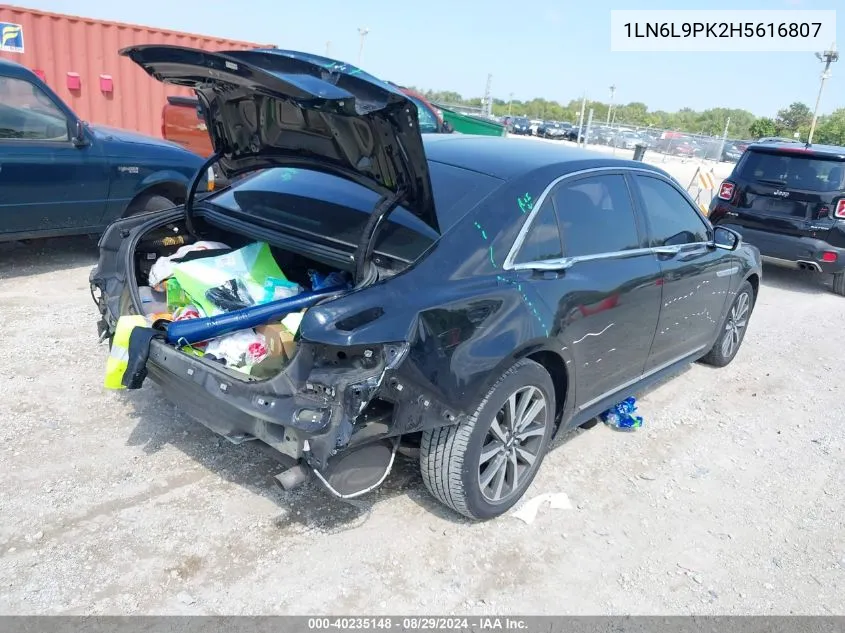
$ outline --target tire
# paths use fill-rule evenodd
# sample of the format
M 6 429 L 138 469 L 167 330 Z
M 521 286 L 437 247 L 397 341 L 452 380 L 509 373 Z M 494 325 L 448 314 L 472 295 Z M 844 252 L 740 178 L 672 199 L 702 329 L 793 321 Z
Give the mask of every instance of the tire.
M 175 202 L 163 196 L 153 194 L 151 195 L 145 195 L 140 197 L 131 203 L 126 212 L 125 217 L 139 214 L 166 210 L 177 206 Z
M 547 451 L 553 431 L 555 415 L 554 387 L 548 372 L 538 363 L 525 359 L 514 365 L 493 385 L 470 418 L 462 424 L 424 431 L 421 441 L 420 464 L 423 481 L 430 493 L 444 505 L 471 519 L 484 520 L 496 517 L 508 511 L 522 496 L 533 480 Z M 482 448 L 505 445 L 495 437 L 493 422 L 509 446 L 514 441 L 509 438 L 508 417 L 504 410 L 514 395 L 509 409 L 519 411 L 525 397 L 531 398 L 525 405 L 530 413 L 542 397 L 544 405 L 523 427 L 530 435 L 523 436 L 523 443 L 517 442 L 509 453 L 495 453 L 482 463 Z M 481 477 L 490 477 L 489 483 L 483 487 Z M 525 457 L 526 452 L 533 458 L 530 463 Z M 501 494 L 496 496 L 497 483 Z M 513 480 L 514 472 L 517 476 L 515 486 Z M 518 454 L 516 445 L 522 450 Z M 503 467 L 495 468 L 501 462 Z
M 700 361 L 716 367 L 724 367 L 732 361 L 741 346 L 753 310 L 755 298 L 753 289 L 750 283 L 746 281 L 739 288 L 729 311 L 720 328 L 719 336 L 710 351 Z
M 833 275 L 832 289 L 834 293 L 841 296 L 845 296 L 845 272 L 838 272 Z

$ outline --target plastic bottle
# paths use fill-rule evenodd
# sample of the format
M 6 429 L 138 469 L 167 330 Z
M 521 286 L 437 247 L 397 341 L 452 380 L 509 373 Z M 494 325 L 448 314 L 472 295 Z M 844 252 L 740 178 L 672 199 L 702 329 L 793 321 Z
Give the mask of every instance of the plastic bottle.
M 642 427 L 643 423 L 643 417 L 634 415 L 637 410 L 635 397 L 629 397 L 603 413 L 600 417 L 604 423 L 618 430 L 630 431 Z

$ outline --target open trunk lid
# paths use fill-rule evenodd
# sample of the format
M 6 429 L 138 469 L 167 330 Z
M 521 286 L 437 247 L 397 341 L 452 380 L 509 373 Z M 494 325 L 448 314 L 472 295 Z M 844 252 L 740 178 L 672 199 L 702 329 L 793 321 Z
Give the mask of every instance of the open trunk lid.
M 794 236 L 803 236 L 823 239 L 835 222 L 834 213 L 838 199 L 843 198 L 843 182 L 845 178 L 845 157 L 800 146 L 752 145 L 742 156 L 731 178 L 735 183 L 737 190 L 734 194 L 735 223 L 753 229 Z
M 152 45 L 131 47 L 119 51 L 159 81 L 194 88 L 202 104 L 212 143 L 223 173 L 228 177 L 249 171 L 277 166 L 302 166 L 348 178 L 396 201 L 439 233 L 428 169 L 415 105 L 397 88 L 345 63 L 305 53 L 272 49 L 213 53 L 191 48 Z

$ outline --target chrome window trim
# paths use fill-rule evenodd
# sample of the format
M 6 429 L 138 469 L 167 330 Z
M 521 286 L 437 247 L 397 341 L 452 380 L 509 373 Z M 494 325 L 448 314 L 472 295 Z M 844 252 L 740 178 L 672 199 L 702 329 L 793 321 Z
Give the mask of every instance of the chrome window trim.
M 551 181 L 540 195 L 525 221 L 508 253 L 502 266 L 504 270 L 516 270 L 514 261 L 527 236 L 530 229 L 540 209 L 554 188 L 563 181 L 585 175 L 606 172 L 618 172 L 623 173 L 642 172 L 664 180 L 668 180 L 662 173 L 647 169 L 623 166 L 605 166 L 576 171 L 558 177 Z M 585 257 L 593 258 L 598 257 L 604 258 L 602 253 L 578 258 L 562 258 L 565 259 L 576 259 L 581 260 Z M 636 205 L 632 199 L 632 207 Z M 524 267 L 525 263 L 520 265 Z
M 641 248 L 622 251 L 608 252 L 585 256 L 578 256 L 528 262 L 513 264 L 511 270 L 562 270 L 568 268 L 577 263 L 586 261 L 621 258 L 631 256 L 636 256 L 651 253 L 655 249 L 649 248 Z
M 546 260 L 540 260 L 513 264 L 509 270 L 519 271 L 524 270 L 562 270 L 567 269 L 577 263 L 582 262 L 598 260 L 617 259 L 647 254 L 664 255 L 673 255 L 690 250 L 711 246 L 711 242 L 695 242 L 681 245 L 643 248 L 601 253 L 585 256 L 566 257 Z
M 711 242 L 698 242 L 673 246 L 653 247 L 601 253 L 591 255 L 559 258 L 519 263 L 513 263 L 525 240 L 542 206 L 553 189 L 563 181 L 585 175 L 606 172 L 618 172 L 625 173 L 640 172 L 664 181 L 681 193 L 690 202 L 689 196 L 680 190 L 672 180 L 659 172 L 647 169 L 623 166 L 607 166 L 576 171 L 556 178 L 545 188 L 527 217 L 506 257 L 502 267 L 505 270 L 564 270 L 579 262 L 636 256 L 650 253 L 668 255 L 672 255 L 694 246 L 709 246 Z M 705 226 L 712 230 L 712 226 L 707 219 L 694 204 L 689 203 L 700 219 L 705 219 Z M 632 199 L 632 207 L 636 206 Z

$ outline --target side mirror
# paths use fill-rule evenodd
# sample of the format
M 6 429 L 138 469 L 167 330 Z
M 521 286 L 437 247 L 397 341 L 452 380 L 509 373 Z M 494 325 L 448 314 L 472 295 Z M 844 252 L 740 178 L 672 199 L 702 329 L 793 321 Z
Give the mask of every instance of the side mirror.
M 83 147 L 88 146 L 89 142 L 85 133 L 85 123 L 81 120 L 77 118 L 75 125 L 74 132 L 72 140 L 73 144 L 77 147 Z
M 714 238 L 712 242 L 713 247 L 725 250 L 732 251 L 737 250 L 742 243 L 742 238 L 739 233 L 731 229 L 720 226 L 714 227 Z

